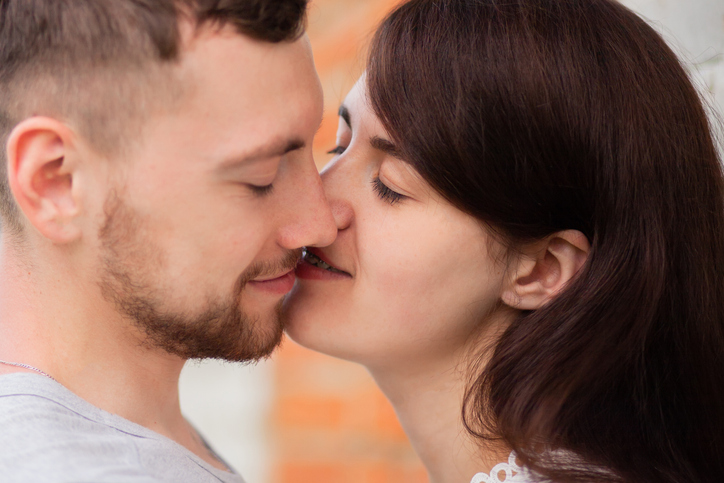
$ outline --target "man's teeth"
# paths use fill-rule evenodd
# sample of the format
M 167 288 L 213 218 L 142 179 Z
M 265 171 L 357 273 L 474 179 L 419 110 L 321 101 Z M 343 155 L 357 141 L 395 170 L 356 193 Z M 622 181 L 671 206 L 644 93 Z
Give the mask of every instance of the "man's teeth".
M 336 273 L 346 273 L 333 267 L 328 264 L 315 255 L 307 251 L 306 251 L 304 255 L 305 261 L 313 265 L 326 270 Z

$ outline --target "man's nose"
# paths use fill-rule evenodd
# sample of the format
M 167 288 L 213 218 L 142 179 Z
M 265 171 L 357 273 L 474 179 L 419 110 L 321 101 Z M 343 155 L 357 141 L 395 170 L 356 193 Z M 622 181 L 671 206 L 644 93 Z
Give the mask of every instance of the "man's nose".
M 290 207 L 292 219 L 287 223 L 282 231 L 280 243 L 284 248 L 295 249 L 305 246 L 326 246 L 333 243 L 337 235 L 337 230 L 334 218 L 322 186 L 322 182 L 316 167 L 313 165 L 304 172 L 303 179 L 297 179 L 297 195 L 291 202 L 295 205 Z

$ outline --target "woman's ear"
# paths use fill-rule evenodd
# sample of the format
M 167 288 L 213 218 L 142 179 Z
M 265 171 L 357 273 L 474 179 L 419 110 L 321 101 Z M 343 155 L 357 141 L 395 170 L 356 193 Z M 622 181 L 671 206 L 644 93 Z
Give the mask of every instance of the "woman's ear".
M 574 279 L 587 260 L 590 249 L 589 240 L 578 230 L 566 230 L 555 233 L 522 254 L 511 271 L 512 276 L 504 288 L 501 298 L 506 305 L 522 310 L 535 310 L 546 304 L 570 282 Z
M 73 151 L 72 146 L 73 132 L 64 124 L 54 119 L 42 117 L 33 117 L 20 122 L 9 135 L 6 147 L 9 186 L 19 207 L 29 222 L 33 226 L 45 237 L 57 243 L 70 242 L 80 236 L 80 231 L 74 222 L 80 208 L 73 189 L 74 165 L 69 159 L 69 153 Z

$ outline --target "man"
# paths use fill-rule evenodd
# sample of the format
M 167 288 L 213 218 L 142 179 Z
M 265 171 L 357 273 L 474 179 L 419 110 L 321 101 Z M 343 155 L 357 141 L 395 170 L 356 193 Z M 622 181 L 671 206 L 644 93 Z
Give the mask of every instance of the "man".
M 240 481 L 185 421 L 179 410 L 177 379 L 188 358 L 218 358 L 249 362 L 269 355 L 281 340 L 282 328 L 278 315 L 281 299 L 294 282 L 293 270 L 302 246 L 331 244 L 337 232 L 311 154 L 311 143 L 322 117 L 322 93 L 303 28 L 307 0 L 1 0 L 0 9 L 0 129 L 4 142 L 0 184 L 0 212 L 3 224 L 0 246 L 0 479 L 4 482 L 71 482 Z

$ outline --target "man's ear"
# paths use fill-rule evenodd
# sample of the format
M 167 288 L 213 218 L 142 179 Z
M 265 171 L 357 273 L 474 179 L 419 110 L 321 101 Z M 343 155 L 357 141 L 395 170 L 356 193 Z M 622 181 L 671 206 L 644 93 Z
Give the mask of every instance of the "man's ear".
M 520 257 L 511 271 L 513 275 L 506 285 L 501 296 L 503 302 L 512 307 L 523 310 L 535 310 L 546 304 L 570 282 L 574 279 L 586 261 L 590 250 L 590 245 L 585 235 L 576 230 L 565 230 L 551 235 Z
M 73 175 L 74 168 L 72 158 L 74 134 L 66 125 L 54 119 L 43 117 L 34 117 L 25 120 L 15 126 L 9 136 L 6 147 L 9 186 L 20 209 L 28 220 L 42 235 L 56 243 L 68 243 L 78 238 L 81 232 L 74 220 L 79 212 L 79 205 L 73 190 Z

